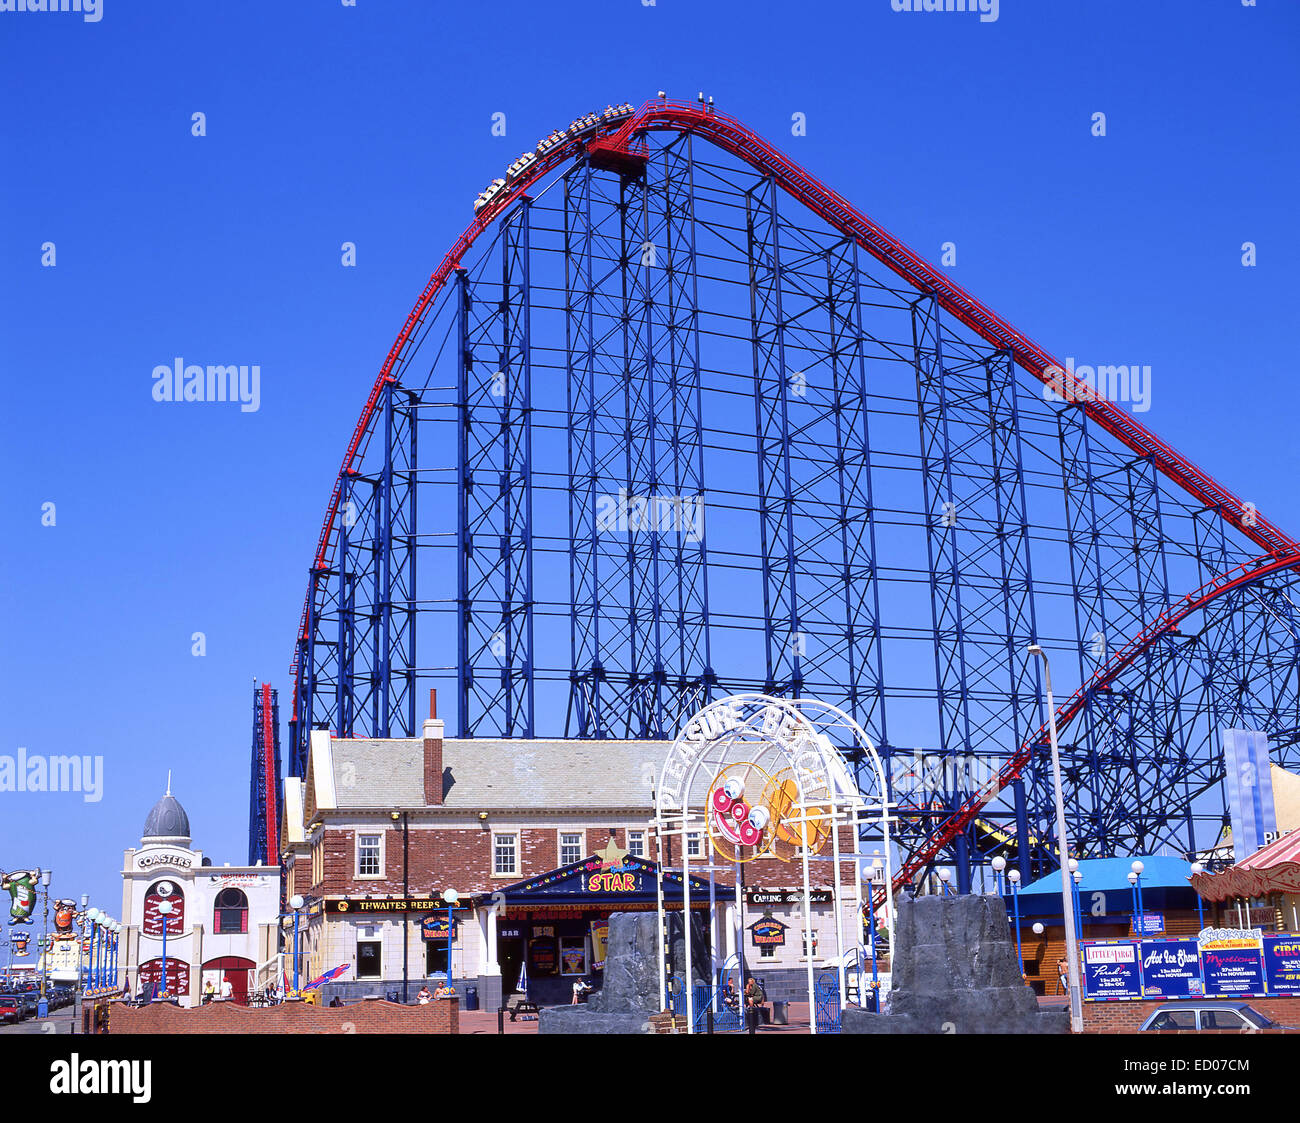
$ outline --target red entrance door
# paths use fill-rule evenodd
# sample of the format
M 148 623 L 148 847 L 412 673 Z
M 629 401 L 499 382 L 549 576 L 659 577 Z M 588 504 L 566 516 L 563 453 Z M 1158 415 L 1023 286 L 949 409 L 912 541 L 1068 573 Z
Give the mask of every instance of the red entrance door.
M 251 960 L 233 956 L 226 956 L 211 960 L 203 964 L 204 971 L 220 971 L 223 982 L 230 981 L 232 994 L 231 1001 L 241 1005 L 247 1005 L 251 976 L 256 966 Z M 222 994 L 223 986 L 218 985 L 217 994 Z

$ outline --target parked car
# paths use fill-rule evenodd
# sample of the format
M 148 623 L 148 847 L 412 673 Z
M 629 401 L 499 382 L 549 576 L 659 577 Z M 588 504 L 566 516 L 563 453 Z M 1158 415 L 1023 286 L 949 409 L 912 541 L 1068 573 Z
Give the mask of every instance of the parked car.
M 0 997 L 0 1022 L 11 1022 L 16 1023 L 22 1020 L 24 1016 L 21 1000 L 16 995 L 9 993 L 2 993 Z
M 1242 1001 L 1182 1001 L 1163 1004 L 1151 1013 L 1141 1027 L 1141 1031 L 1202 1030 L 1226 1030 L 1240 1032 L 1254 1032 L 1265 1029 L 1295 1028 L 1281 1025 Z

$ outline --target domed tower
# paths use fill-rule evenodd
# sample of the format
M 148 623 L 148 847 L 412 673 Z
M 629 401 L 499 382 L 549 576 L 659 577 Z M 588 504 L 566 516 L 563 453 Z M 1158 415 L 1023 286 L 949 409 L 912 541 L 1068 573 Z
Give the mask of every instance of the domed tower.
M 169 773 L 166 793 L 153 806 L 146 819 L 142 837 L 142 844 L 171 844 L 189 848 L 191 842 L 190 827 L 187 813 L 177 799 L 171 795 Z

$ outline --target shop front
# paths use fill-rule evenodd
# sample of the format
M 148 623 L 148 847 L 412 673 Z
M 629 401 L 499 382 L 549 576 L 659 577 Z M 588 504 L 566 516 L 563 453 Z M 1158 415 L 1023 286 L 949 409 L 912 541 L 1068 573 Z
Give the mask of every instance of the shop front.
M 540 1006 L 571 1002 L 576 984 L 584 981 L 597 990 L 603 981 L 610 915 L 620 912 L 655 911 L 658 891 L 655 864 L 611 847 L 580 861 L 475 897 L 475 906 L 489 914 L 488 958 L 499 966 L 503 997 L 520 990 Z M 682 909 L 683 897 L 681 874 L 664 873 L 663 890 L 666 907 Z M 702 878 L 690 878 L 691 909 L 709 911 L 710 883 Z M 713 894 L 719 908 L 734 897 L 734 890 L 719 886 Z

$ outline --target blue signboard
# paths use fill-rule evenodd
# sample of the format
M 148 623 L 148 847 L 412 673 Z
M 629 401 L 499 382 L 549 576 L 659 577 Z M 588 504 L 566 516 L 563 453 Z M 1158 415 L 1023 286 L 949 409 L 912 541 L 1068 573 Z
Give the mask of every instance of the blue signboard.
M 1145 997 L 1176 998 L 1202 997 L 1204 991 L 1197 939 L 1193 937 L 1180 939 L 1144 940 L 1141 944 L 1141 966 L 1142 988 Z
M 1219 929 L 1207 928 L 1200 933 L 1198 938 L 1206 996 L 1216 998 L 1239 998 L 1264 996 L 1265 988 L 1261 930 L 1257 929 Z
M 1300 936 L 1289 934 L 1263 936 L 1263 950 L 1267 987 L 1270 995 L 1300 995 Z
M 1165 932 L 1165 924 L 1164 915 L 1160 913 L 1142 913 L 1132 917 L 1130 921 L 1130 931 L 1133 935 L 1145 937 L 1163 936 Z
M 1138 941 L 1098 941 L 1086 943 L 1082 946 L 1085 998 L 1090 1001 L 1136 1000 L 1142 998 L 1142 977 Z

